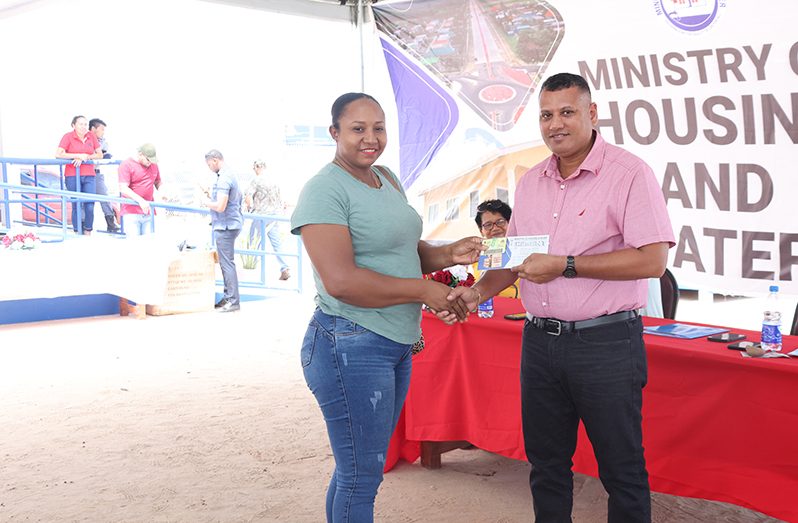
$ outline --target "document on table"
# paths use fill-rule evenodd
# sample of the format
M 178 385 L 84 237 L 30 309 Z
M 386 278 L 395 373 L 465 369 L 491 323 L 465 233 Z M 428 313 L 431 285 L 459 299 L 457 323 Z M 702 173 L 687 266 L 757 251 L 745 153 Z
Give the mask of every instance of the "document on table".
M 548 253 L 549 243 L 549 235 L 538 235 L 536 236 L 519 236 L 483 239 L 483 244 L 488 247 L 481 255 L 478 262 L 478 269 L 482 271 L 500 269 L 507 269 L 521 264 L 530 255 L 534 253 Z
M 726 328 L 716 327 L 696 326 L 676 323 L 652 327 L 644 327 L 644 333 L 684 339 L 691 339 L 708 336 L 715 334 L 730 331 Z
M 745 358 L 790 358 L 790 355 L 794 356 L 798 356 L 798 353 L 795 351 L 786 354 L 784 353 L 773 351 L 767 351 L 760 356 L 752 356 L 748 354 L 743 350 L 740 355 Z

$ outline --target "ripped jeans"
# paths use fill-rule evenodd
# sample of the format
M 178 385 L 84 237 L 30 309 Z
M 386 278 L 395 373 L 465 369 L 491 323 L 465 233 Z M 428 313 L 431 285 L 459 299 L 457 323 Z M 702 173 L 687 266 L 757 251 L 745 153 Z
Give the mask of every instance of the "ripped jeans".
M 335 462 L 335 466 L 326 496 L 326 514 L 328 523 L 369 523 L 373 521 L 374 500 L 382 478 L 389 441 L 396 424 L 409 387 L 411 368 L 411 345 L 394 342 L 342 317 L 328 315 L 317 308 L 307 328 L 301 351 L 301 359 L 305 378 L 323 413 Z

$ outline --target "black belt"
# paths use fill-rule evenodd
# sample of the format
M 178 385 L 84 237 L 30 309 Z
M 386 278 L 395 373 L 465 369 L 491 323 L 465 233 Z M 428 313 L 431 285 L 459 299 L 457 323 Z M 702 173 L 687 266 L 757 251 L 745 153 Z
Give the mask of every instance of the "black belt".
M 540 318 L 527 314 L 527 319 L 532 326 L 545 332 L 552 335 L 558 336 L 564 333 L 568 333 L 575 332 L 581 329 L 599 326 L 618 322 L 636 318 L 638 315 L 637 311 L 623 311 L 606 315 L 591 319 L 578 321 L 566 321 L 550 318 Z

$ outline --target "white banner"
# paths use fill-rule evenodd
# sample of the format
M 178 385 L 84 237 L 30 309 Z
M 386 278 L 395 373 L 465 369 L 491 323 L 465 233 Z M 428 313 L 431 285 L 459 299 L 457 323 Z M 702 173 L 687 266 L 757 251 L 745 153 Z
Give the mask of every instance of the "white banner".
M 550 30 L 558 23 L 550 54 L 537 67 L 543 73 L 531 82 L 533 91 L 514 123 L 493 127 L 460 91 L 456 92 L 461 119 L 448 142 L 413 188 L 422 198 L 427 231 L 438 238 L 477 232 L 473 220 L 474 202 L 505 194 L 512 205 L 518 173 L 485 169 L 491 160 L 517 152 L 522 144 L 530 151 L 541 144 L 537 121 L 537 87 L 547 76 L 560 72 L 578 73 L 586 78 L 598 107 L 598 129 L 607 141 L 624 147 L 649 162 L 661 182 L 678 243 L 669 253 L 669 265 L 682 288 L 700 288 L 728 294 L 760 294 L 775 282 L 788 294 L 798 294 L 798 227 L 793 216 L 798 185 L 795 163 L 798 138 L 798 36 L 793 28 L 798 9 L 791 0 L 777 0 L 763 4 L 754 0 L 628 0 L 612 2 L 523 1 L 499 2 L 469 2 L 472 20 L 479 19 L 496 41 L 512 43 L 520 24 L 537 24 Z M 501 47 L 494 56 L 521 51 Z M 451 85 L 466 82 L 449 74 Z M 441 193 L 448 183 L 453 190 L 449 195 Z M 457 27 L 456 19 L 446 27 Z M 549 5 L 550 13 L 539 10 Z M 486 183 L 487 176 L 499 177 Z

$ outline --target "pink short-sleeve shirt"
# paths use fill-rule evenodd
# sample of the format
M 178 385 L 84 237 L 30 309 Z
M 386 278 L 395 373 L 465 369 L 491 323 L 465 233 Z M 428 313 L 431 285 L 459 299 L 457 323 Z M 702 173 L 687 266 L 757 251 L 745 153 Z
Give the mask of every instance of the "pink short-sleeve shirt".
M 521 179 L 516 189 L 514 205 L 507 236 L 549 235 L 549 254 L 575 256 L 607 253 L 626 248 L 637 248 L 653 243 L 668 242 L 672 247 L 675 243 L 674 236 L 663 195 L 651 168 L 641 159 L 619 147 L 606 143 L 598 133 L 591 151 L 577 171 L 566 179 L 561 178 L 556 157 L 552 156 L 530 169 Z M 535 316 L 577 321 L 626 310 L 638 309 L 646 304 L 647 280 L 610 281 L 579 277 L 570 279 L 559 277 L 546 284 L 537 284 L 522 279 L 520 289 L 521 298 L 526 310 Z

